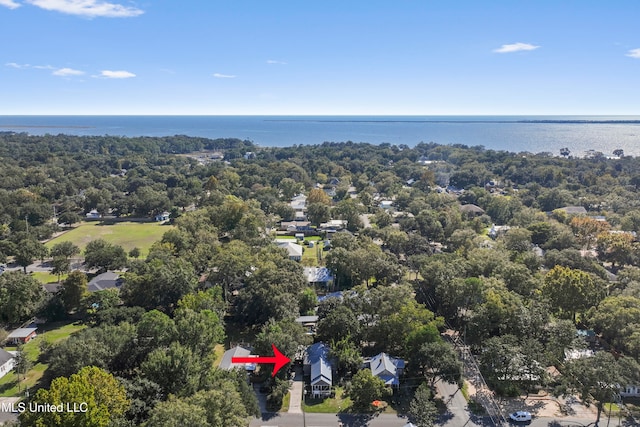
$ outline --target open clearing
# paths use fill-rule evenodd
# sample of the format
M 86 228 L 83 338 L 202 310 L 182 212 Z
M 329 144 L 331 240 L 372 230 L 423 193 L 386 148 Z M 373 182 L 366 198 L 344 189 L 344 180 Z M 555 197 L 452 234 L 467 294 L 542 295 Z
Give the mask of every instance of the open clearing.
M 26 373 L 25 378 L 19 381 L 15 371 L 12 371 L 0 379 L 0 397 L 19 397 L 27 389 L 32 389 L 39 381 L 42 377 L 48 365 L 38 361 L 40 353 L 40 342 L 45 340 L 52 344 L 59 342 L 66 339 L 72 334 L 85 328 L 85 325 L 66 322 L 56 322 L 40 326 L 38 330 L 38 336 L 23 346 L 23 351 L 33 365 L 31 369 Z M 6 350 L 13 351 L 17 350 L 17 347 L 5 347 Z
M 79 247 L 83 250 L 90 241 L 98 239 L 103 239 L 110 243 L 120 245 L 128 252 L 136 246 L 141 250 L 141 257 L 146 257 L 151 246 L 155 242 L 161 239 L 163 234 L 174 227 L 171 225 L 154 222 L 117 222 L 113 223 L 103 222 L 91 222 L 89 223 L 84 223 L 69 231 L 46 243 L 46 247 L 50 248 L 54 245 L 66 241 L 70 241 Z

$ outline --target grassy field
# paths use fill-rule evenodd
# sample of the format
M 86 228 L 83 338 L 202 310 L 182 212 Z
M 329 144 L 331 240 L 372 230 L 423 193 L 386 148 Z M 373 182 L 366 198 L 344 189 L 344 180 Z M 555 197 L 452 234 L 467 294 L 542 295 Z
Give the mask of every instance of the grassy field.
M 152 244 L 160 239 L 164 233 L 174 226 L 153 222 L 137 223 L 139 222 L 120 222 L 114 223 L 91 222 L 84 223 L 45 244 L 49 249 L 54 245 L 66 241 L 70 241 L 79 247 L 83 250 L 90 241 L 101 238 L 111 243 L 122 246 L 127 252 L 136 247 L 140 248 L 142 258 L 146 256 Z
M 42 377 L 48 365 L 38 362 L 40 351 L 39 343 L 44 340 L 54 343 L 61 341 L 67 338 L 72 334 L 86 327 L 85 325 L 70 323 L 58 322 L 41 326 L 38 331 L 39 335 L 34 339 L 24 345 L 23 350 L 27 357 L 32 362 L 33 366 L 27 373 L 24 378 L 19 382 L 14 370 L 0 379 L 0 397 L 17 397 L 21 396 L 25 389 L 32 389 Z M 6 347 L 5 349 L 9 351 L 15 351 L 17 347 Z
M 50 273 L 48 272 L 31 272 L 33 273 L 29 273 L 41 283 L 44 284 L 54 283 L 58 283 L 58 276 Z M 60 276 L 60 281 L 62 281 L 66 279 L 68 275 L 64 274 Z
M 336 387 L 336 393 L 335 398 L 316 399 L 308 398 L 306 400 L 303 404 L 304 411 L 310 413 L 331 413 L 348 412 L 348 409 L 351 407 L 352 403 L 350 399 L 344 395 L 344 391 L 342 387 Z

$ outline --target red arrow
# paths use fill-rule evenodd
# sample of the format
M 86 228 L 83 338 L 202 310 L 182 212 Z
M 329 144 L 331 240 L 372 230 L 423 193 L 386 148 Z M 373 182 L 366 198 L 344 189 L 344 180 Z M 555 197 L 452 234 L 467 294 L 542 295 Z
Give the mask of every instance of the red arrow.
M 257 356 L 251 355 L 247 357 L 232 357 L 231 362 L 239 364 L 247 363 L 275 364 L 272 372 L 272 377 L 275 377 L 276 373 L 285 365 L 290 362 L 290 359 L 279 351 L 273 343 L 272 348 L 274 353 L 274 357 L 266 356 Z

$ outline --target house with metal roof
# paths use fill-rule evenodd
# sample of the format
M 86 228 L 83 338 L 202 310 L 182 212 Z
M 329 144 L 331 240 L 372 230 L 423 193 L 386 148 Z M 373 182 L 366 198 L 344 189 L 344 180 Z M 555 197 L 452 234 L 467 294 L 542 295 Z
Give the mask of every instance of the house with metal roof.
M 329 269 L 325 267 L 304 267 L 304 273 L 307 279 L 307 282 L 311 285 L 315 285 L 322 286 L 326 287 L 334 279 L 333 275 Z
M 373 375 L 376 376 L 384 381 L 386 385 L 390 385 L 394 387 L 399 387 L 399 379 L 404 370 L 405 364 L 404 360 L 402 359 L 392 357 L 385 353 L 381 353 L 365 361 L 365 367 L 371 369 Z
M 303 372 L 310 377 L 311 393 L 313 398 L 322 398 L 327 397 L 331 394 L 332 380 L 332 365 L 329 359 L 329 346 L 321 342 L 308 346 L 304 359 Z
M 232 363 L 232 357 L 247 357 L 251 356 L 251 350 L 247 348 L 241 346 L 237 346 L 228 350 L 224 353 L 220 363 L 219 368 L 225 370 L 239 369 L 243 369 L 249 372 L 255 371 L 257 364 L 253 363 Z
M 275 243 L 278 247 L 283 248 L 287 251 L 289 259 L 297 261 L 301 261 L 303 252 L 303 247 L 291 240 L 285 239 L 276 239 Z
M 20 344 L 24 344 L 28 342 L 36 336 L 37 328 L 20 328 L 13 331 L 9 334 L 7 338 L 7 343 L 15 345 Z

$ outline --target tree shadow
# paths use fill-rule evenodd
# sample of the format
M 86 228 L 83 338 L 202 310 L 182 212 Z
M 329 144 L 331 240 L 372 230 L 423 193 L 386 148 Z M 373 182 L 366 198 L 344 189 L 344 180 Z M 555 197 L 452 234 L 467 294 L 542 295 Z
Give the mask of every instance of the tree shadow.
M 369 421 L 375 416 L 371 414 L 356 414 L 338 413 L 338 418 L 343 427 L 366 427 Z

